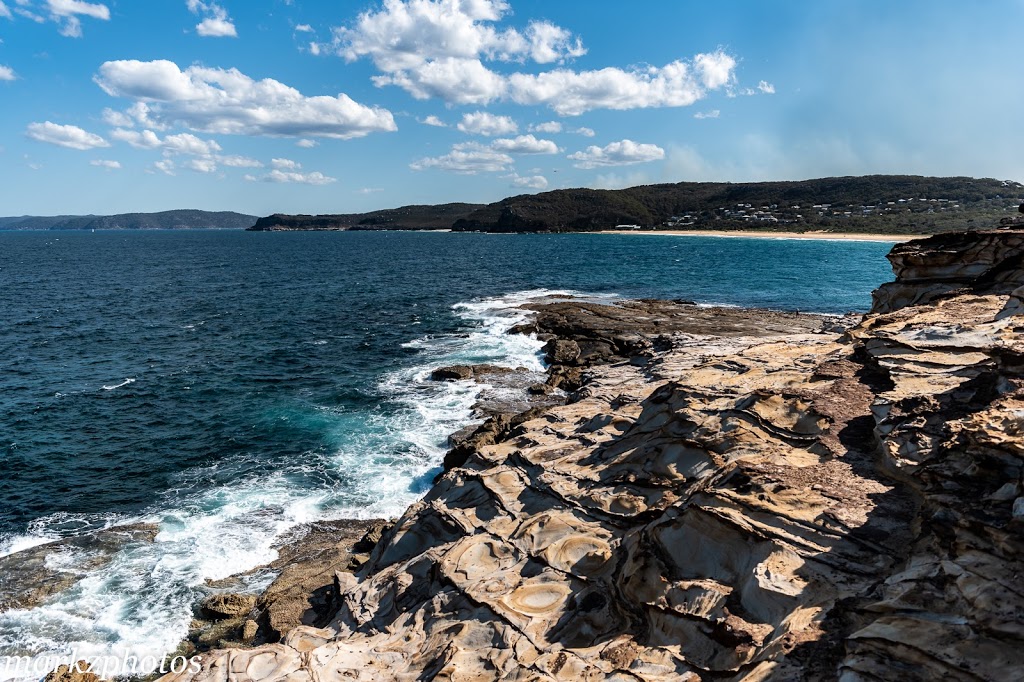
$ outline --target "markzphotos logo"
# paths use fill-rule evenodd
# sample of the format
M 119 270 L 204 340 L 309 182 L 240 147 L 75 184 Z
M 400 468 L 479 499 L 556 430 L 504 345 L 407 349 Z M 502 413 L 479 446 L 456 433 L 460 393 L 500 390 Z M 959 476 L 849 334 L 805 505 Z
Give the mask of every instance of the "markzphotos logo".
M 51 655 L 45 656 L 0 656 L 0 680 L 16 680 L 30 678 L 39 679 L 61 666 L 65 666 L 77 673 L 92 673 L 103 679 L 111 679 L 116 677 L 176 673 L 190 672 L 195 673 L 201 669 L 199 655 L 188 658 L 181 656 L 159 658 L 152 656 L 92 656 L 80 657 L 73 651 L 70 655 L 64 656 Z

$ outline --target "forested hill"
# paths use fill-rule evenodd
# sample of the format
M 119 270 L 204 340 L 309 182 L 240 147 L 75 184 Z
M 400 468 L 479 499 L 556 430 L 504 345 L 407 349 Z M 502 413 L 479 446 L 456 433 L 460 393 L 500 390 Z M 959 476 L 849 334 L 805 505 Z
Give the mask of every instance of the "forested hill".
M 790 182 L 729 183 L 685 183 L 642 186 L 619 190 L 568 189 L 509 198 L 482 208 L 454 225 L 455 230 L 479 230 L 499 232 L 603 230 L 625 225 L 647 228 L 712 229 L 732 228 L 797 231 L 827 229 L 846 232 L 910 232 L 927 233 L 978 226 L 990 227 L 1004 217 L 1015 215 L 1024 194 L 1024 185 L 1011 181 L 960 177 L 876 176 L 840 177 Z
M 149 229 L 244 229 L 252 225 L 257 217 L 233 212 L 213 212 L 189 209 L 151 213 L 131 213 L 103 216 L 90 215 L 80 216 L 71 215 L 43 217 L 39 216 L 0 217 L 0 230 L 88 230 Z
M 563 189 L 536 194 L 511 197 L 489 205 L 449 204 L 434 206 L 410 206 L 361 214 L 309 215 L 275 215 L 260 219 L 250 230 L 278 230 L 453 229 L 459 231 L 518 232 L 556 232 L 606 230 L 624 226 L 652 229 L 726 229 L 796 231 L 826 230 L 844 232 L 930 233 L 974 227 L 993 227 L 1001 219 L 1017 215 L 1017 206 L 1024 198 L 1024 186 L 1017 182 L 959 177 L 886 176 L 878 175 L 785 182 L 731 183 L 680 183 L 642 186 L 619 190 Z
M 413 205 L 358 214 L 297 215 L 276 214 L 261 218 L 249 229 L 257 231 L 321 230 L 399 230 L 422 229 L 450 229 L 454 223 L 487 206 L 479 204 L 451 203 L 438 205 Z

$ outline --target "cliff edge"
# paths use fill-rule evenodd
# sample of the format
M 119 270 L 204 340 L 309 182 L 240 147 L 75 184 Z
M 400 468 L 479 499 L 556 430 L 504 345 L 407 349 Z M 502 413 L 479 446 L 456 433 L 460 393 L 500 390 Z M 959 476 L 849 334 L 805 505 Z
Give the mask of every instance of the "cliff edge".
M 616 335 L 603 311 L 584 307 L 539 310 L 532 332 L 549 335 L 549 354 L 569 403 L 543 408 L 472 447 L 440 477 L 432 491 L 388 530 L 356 574 L 337 573 L 338 610 L 326 628 L 295 627 L 277 644 L 204 653 L 201 671 L 164 677 L 165 682 L 220 680 L 936 680 L 1006 680 L 1024 677 L 1024 492 L 1024 320 L 1021 305 L 1023 230 L 953 234 L 897 245 L 891 255 L 897 279 L 876 291 L 873 312 L 849 326 L 831 318 L 814 328 L 802 316 L 767 324 L 724 317 L 717 324 L 696 306 L 623 308 L 633 320 L 646 316 L 645 326 Z

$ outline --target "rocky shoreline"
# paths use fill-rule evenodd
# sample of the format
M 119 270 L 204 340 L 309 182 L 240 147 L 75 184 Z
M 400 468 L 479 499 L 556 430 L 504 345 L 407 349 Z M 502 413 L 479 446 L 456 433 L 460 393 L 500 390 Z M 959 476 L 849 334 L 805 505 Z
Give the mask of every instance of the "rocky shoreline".
M 488 385 L 476 407 L 484 423 L 453 436 L 443 471 L 426 497 L 393 522 L 329 522 L 301 528 L 279 550 L 278 579 L 260 596 L 231 595 L 231 582 L 215 585 L 183 650 L 201 653 L 201 670 L 166 676 L 163 682 L 391 680 L 1003 680 L 1024 678 L 1024 317 L 1024 231 L 1010 229 L 935 236 L 895 246 L 889 256 L 897 279 L 877 289 L 869 315 L 836 317 L 700 306 L 684 301 L 629 301 L 613 306 L 573 300 L 536 304 L 532 322 L 512 331 L 544 339 L 549 367 L 544 376 L 488 366 L 438 367 L 434 380 L 476 380 Z
M 1010 230 L 937 237 L 896 246 L 890 255 L 898 280 L 877 291 L 873 311 L 857 322 L 643 301 L 622 305 L 621 313 L 644 328 L 621 329 L 605 307 L 569 303 L 538 307 L 533 332 L 552 335 L 547 348 L 552 365 L 546 384 L 568 394 L 562 405 L 539 406 L 515 417 L 497 415 L 460 442 L 433 490 L 389 528 L 356 572 L 334 574 L 337 609 L 324 627 L 296 626 L 278 643 L 206 653 L 199 672 L 166 677 L 170 680 L 341 680 L 485 679 L 743 680 L 1016 680 L 1024 669 L 1024 591 L 1020 588 L 1024 498 L 1021 488 L 1024 416 L 1023 233 Z
M 545 373 L 486 364 L 437 367 L 430 376 L 433 381 L 473 381 L 486 385 L 474 407 L 482 423 L 451 435 L 442 474 L 462 465 L 477 449 L 506 440 L 515 428 L 552 408 L 576 399 L 575 392 L 594 378 L 588 372 L 605 365 L 623 362 L 643 368 L 660 351 L 672 346 L 671 335 L 685 333 L 701 336 L 715 330 L 720 336 L 758 336 L 782 334 L 800 330 L 810 333 L 842 326 L 842 318 L 763 310 L 699 306 L 689 301 L 637 300 L 610 305 L 565 300 L 526 306 L 535 312 L 532 322 L 512 329 L 509 333 L 536 334 L 543 342 L 548 368 Z M 173 655 L 189 656 L 219 648 L 250 647 L 279 642 L 299 626 L 323 627 L 340 607 L 342 574 L 357 574 L 383 533 L 395 520 L 327 521 L 300 526 L 278 545 L 279 558 L 272 563 L 208 585 L 214 593 L 197 606 L 189 636 Z M 263 570 L 279 573 L 270 586 L 258 595 L 230 591 L 246 576 Z

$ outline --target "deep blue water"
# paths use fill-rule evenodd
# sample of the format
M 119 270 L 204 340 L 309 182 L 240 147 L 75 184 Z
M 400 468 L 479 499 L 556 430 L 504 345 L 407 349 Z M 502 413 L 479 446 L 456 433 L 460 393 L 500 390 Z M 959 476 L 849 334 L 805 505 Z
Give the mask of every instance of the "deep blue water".
M 52 538 L 143 519 L 161 525 L 157 544 L 126 548 L 112 565 L 37 610 L 0 614 L 0 655 L 77 647 L 95 651 L 173 646 L 191 617 L 182 607 L 204 579 L 221 577 L 266 561 L 274 538 L 297 523 L 318 518 L 395 515 L 425 490 L 438 464 L 446 434 L 468 422 L 474 387 L 433 385 L 423 380 L 428 368 L 456 360 L 538 365 L 535 342 L 501 334 L 523 315 L 510 309 L 515 303 L 551 291 L 630 297 L 684 298 L 702 302 L 822 312 L 865 311 L 873 288 L 890 277 L 886 243 L 758 240 L 635 235 L 498 235 L 431 233 L 259 233 L 200 231 L 190 232 L 0 233 L 0 553 Z

